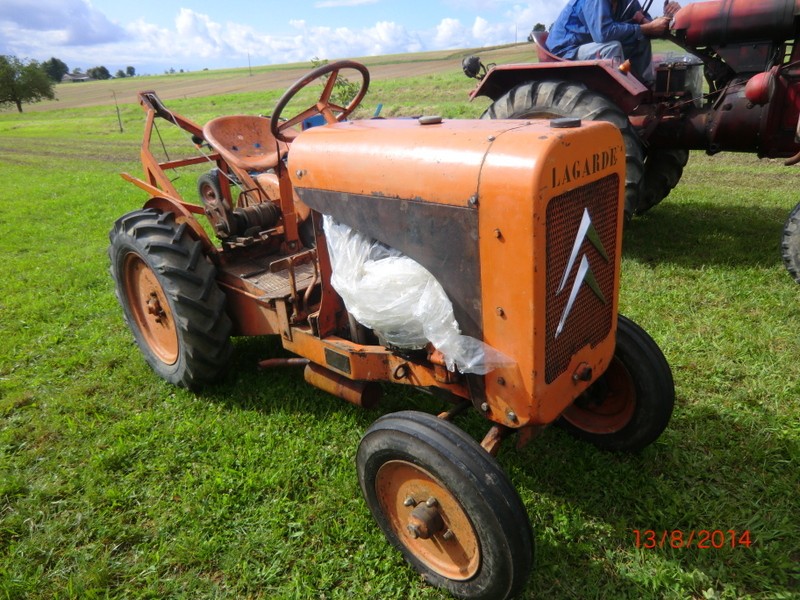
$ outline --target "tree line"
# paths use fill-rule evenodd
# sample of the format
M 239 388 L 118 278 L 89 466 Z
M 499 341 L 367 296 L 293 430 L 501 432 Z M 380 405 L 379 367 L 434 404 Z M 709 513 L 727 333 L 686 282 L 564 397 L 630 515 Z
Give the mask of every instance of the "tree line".
M 15 56 L 7 55 L 0 55 L 0 107 L 7 105 L 14 105 L 21 114 L 23 104 L 38 102 L 45 99 L 55 99 L 54 85 L 62 81 L 65 75 L 70 73 L 69 66 L 59 59 L 54 57 L 41 63 L 34 60 L 21 60 Z M 106 80 L 112 78 L 111 74 L 105 66 L 97 66 L 86 70 L 85 75 L 93 79 Z M 119 69 L 114 76 L 117 78 L 134 77 L 136 73 L 134 66 L 127 66 L 125 70 Z M 72 74 L 77 75 L 83 74 L 81 69 L 76 68 Z

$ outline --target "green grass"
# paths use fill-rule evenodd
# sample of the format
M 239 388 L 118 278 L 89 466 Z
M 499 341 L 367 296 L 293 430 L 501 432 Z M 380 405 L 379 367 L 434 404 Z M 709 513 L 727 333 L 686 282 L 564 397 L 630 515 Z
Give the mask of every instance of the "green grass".
M 362 411 L 304 384 L 300 371 L 257 372 L 258 359 L 284 355 L 276 339 L 238 339 L 226 381 L 197 395 L 166 385 L 147 368 L 122 321 L 106 262 L 107 233 L 116 217 L 139 207 L 146 197 L 116 174 L 121 171 L 139 173 L 138 152 L 143 114 L 137 106 L 122 105 L 123 134 L 112 107 L 0 115 L 0 246 L 3 268 L 0 280 L 0 580 L 0 598 L 444 598 L 442 593 L 426 586 L 385 542 L 361 498 L 353 460 L 360 436 L 378 415 L 410 407 L 433 411 L 440 406 L 426 396 L 391 386 L 378 410 Z M 800 440 L 799 289 L 784 272 L 778 253 L 782 222 L 796 201 L 794 173 L 778 163 L 731 155 L 710 158 L 694 153 L 679 187 L 663 204 L 628 226 L 623 257 L 621 309 L 655 336 L 673 367 L 678 402 L 670 427 L 655 445 L 634 456 L 602 453 L 551 428 L 521 451 L 509 443 L 498 457 L 522 497 L 535 530 L 537 556 L 527 598 L 792 598 L 800 596 L 800 530 L 798 523 Z M 468 85 L 459 73 L 375 83 L 361 114 L 370 115 L 379 101 L 389 116 L 437 112 L 449 117 L 477 116 L 483 106 L 465 103 Z M 750 530 L 751 548 L 637 550 L 635 530 Z M 221 114 L 269 111 L 280 92 L 175 100 L 169 106 L 200 122 Z M 486 431 L 486 422 L 469 415 L 458 422 L 477 438 Z

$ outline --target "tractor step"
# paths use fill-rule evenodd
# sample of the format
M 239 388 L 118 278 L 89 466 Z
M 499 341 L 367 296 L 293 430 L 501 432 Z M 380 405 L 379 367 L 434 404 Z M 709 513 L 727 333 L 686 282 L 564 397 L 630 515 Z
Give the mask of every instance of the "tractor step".
M 283 269 L 272 273 L 269 268 L 263 271 L 246 275 L 243 279 L 263 292 L 265 299 L 276 299 L 294 296 L 305 290 L 315 282 L 315 262 L 306 263 Z

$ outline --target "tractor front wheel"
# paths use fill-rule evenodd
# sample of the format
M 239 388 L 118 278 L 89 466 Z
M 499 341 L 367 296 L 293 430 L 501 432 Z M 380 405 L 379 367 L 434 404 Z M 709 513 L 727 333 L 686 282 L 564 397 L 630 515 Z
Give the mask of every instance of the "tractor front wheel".
M 529 519 L 518 494 L 494 459 L 474 440 L 454 425 L 428 414 L 411 411 L 406 411 L 383 416 L 368 429 L 359 446 L 357 460 L 360 484 L 367 503 L 375 519 L 388 539 L 428 583 L 447 590 L 458 598 L 500 600 L 519 593 L 526 584 L 532 564 L 533 540 Z
M 637 324 L 619 314 L 615 353 L 607 370 L 589 389 L 564 411 L 556 423 L 577 438 L 587 441 L 604 450 L 619 451 L 638 451 L 655 441 L 665 429 L 671 417 L 674 404 L 674 385 L 670 367 L 656 342 Z
M 626 150 L 625 213 L 628 218 L 638 212 L 644 172 L 644 149 L 639 137 L 624 112 L 606 97 L 590 90 L 584 84 L 565 81 L 534 81 L 520 84 L 509 91 L 488 107 L 480 118 L 487 119 L 518 119 L 574 117 L 589 121 L 607 121 L 616 126 L 622 134 Z
M 204 255 L 202 245 L 191 237 L 186 225 L 177 223 L 173 214 L 145 209 L 132 212 L 118 219 L 110 233 L 109 255 L 111 263 L 111 273 L 116 285 L 116 295 L 123 309 L 124 316 L 144 357 L 157 374 L 173 384 L 193 388 L 216 379 L 223 371 L 232 350 L 230 339 L 232 324 L 225 310 L 225 296 L 216 283 L 216 270 Z

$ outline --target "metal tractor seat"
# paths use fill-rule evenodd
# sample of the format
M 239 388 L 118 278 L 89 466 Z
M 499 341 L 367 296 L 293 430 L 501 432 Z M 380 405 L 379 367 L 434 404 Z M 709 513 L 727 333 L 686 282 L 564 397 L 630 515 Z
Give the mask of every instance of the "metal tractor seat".
M 264 117 L 245 115 L 219 117 L 208 122 L 203 128 L 204 137 L 229 165 L 235 170 L 239 169 L 249 172 L 263 172 L 278 166 L 280 160 L 288 151 L 288 145 L 277 140 L 270 131 L 270 120 Z
M 532 33 L 532 38 L 537 50 L 537 55 L 539 62 L 561 62 L 567 60 L 553 54 L 547 49 L 546 42 L 549 35 L 548 31 L 537 31 Z

